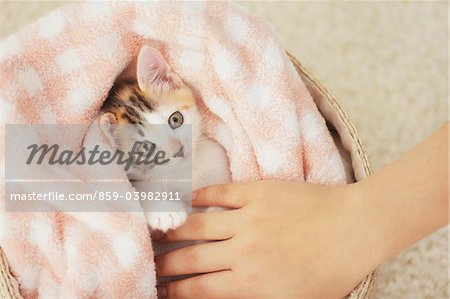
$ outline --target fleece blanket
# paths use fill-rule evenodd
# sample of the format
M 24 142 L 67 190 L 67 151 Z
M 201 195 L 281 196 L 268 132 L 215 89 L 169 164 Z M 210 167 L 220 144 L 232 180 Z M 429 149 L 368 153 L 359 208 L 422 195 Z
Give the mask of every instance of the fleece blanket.
M 177 73 L 196 90 L 207 135 L 222 145 L 227 152 L 233 181 L 276 179 L 303 181 L 332 185 L 345 184 L 343 164 L 325 123 L 306 88 L 276 37 L 271 25 L 234 4 L 225 2 L 149 2 L 143 3 L 116 2 L 112 3 L 76 3 L 53 12 L 1 42 L 1 76 L 0 89 L 2 109 L 2 123 L 47 124 L 95 124 L 97 115 L 108 92 L 116 79 L 124 78 L 134 72 L 128 70 L 143 44 L 149 44 L 158 49 Z M 8 213 L 4 211 L 4 177 L 2 183 L 2 233 L 1 244 L 25 298 L 92 298 L 155 298 L 155 272 L 149 231 L 142 213 Z M 88 130 L 66 137 L 79 146 L 87 142 L 103 142 L 95 125 Z M 5 126 L 2 126 L 1 164 L 4 171 Z M 81 172 L 71 174 L 81 180 L 88 174 Z M 26 184 L 22 184 L 23 192 L 32 192 Z

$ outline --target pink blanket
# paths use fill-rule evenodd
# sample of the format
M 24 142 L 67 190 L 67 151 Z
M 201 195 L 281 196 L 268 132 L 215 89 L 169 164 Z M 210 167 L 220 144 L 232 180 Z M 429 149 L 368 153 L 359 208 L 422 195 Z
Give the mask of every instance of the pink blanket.
M 0 93 L 2 106 L 2 123 L 26 123 L 87 124 L 93 122 L 116 76 L 126 77 L 129 72 L 122 72 L 130 65 L 144 43 L 158 48 L 176 72 L 197 90 L 207 134 L 221 144 L 227 152 L 233 181 L 245 181 L 265 179 L 295 180 L 334 185 L 346 183 L 342 162 L 325 124 L 304 84 L 279 43 L 270 24 L 232 3 L 216 2 L 152 2 L 142 3 L 116 2 L 112 3 L 77 3 L 55 11 L 17 33 L 2 40 Z M 2 218 L 3 228 L 1 242 L 13 272 L 20 284 L 22 295 L 31 298 L 95 297 L 104 298 L 155 298 L 155 272 L 150 237 L 143 215 L 139 213 L 3 213 Z M 85 138 L 84 133 L 68 137 L 76 144 L 101 139 L 93 127 Z M 4 166 L 4 145 L 2 141 L 1 162 Z M 85 174 L 81 172 L 72 174 L 81 180 Z M 2 138 L 6 131 L 2 125 Z

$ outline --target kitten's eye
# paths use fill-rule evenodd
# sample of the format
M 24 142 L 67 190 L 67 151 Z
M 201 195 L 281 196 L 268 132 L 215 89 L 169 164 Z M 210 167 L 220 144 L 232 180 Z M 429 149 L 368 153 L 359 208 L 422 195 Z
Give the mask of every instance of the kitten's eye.
M 179 127 L 183 124 L 184 118 L 181 112 L 177 111 L 173 113 L 169 116 L 168 123 L 172 129 L 175 129 Z

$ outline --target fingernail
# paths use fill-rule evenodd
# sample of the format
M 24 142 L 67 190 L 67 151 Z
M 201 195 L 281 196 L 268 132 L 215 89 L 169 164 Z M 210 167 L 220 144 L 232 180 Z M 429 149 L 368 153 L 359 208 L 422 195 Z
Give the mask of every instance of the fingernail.
M 166 298 L 167 294 L 167 290 L 166 287 L 162 286 L 157 286 L 157 294 L 158 298 L 163 299 L 161 298 Z

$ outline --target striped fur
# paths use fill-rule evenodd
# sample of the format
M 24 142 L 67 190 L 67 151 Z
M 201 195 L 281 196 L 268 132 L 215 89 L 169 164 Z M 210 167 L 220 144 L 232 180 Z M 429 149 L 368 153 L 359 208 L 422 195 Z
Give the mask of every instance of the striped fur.
M 109 94 L 103 105 L 102 110 L 105 112 L 113 113 L 116 117 L 118 124 L 139 124 L 141 125 L 146 124 L 146 120 L 142 116 L 142 112 L 152 112 L 155 107 L 155 103 L 151 98 L 149 94 L 140 90 L 138 84 L 135 82 L 128 81 L 113 86 L 109 93 Z

